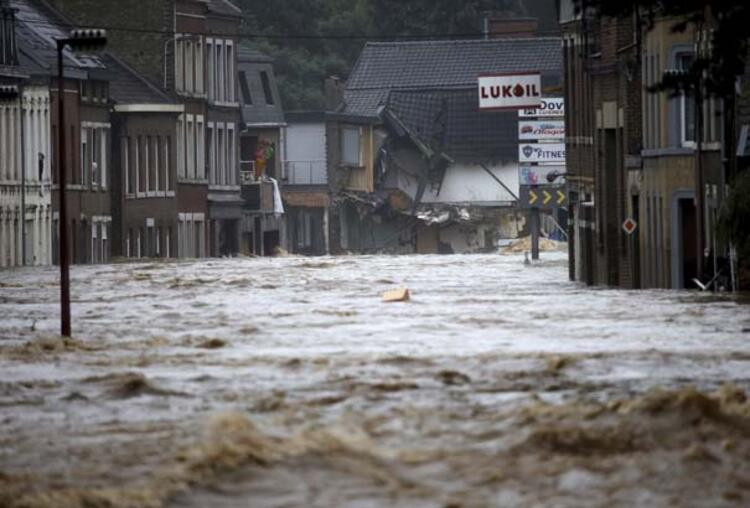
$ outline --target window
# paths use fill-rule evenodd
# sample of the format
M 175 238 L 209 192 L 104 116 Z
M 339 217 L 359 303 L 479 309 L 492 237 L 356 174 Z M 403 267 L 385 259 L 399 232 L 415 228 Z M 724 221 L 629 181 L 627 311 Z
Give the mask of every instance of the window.
M 137 136 L 139 153 L 138 160 L 138 184 L 137 193 L 145 193 L 147 184 L 147 165 L 148 149 L 145 136 Z
M 179 92 L 191 94 L 202 94 L 205 92 L 204 81 L 204 66 L 203 62 L 204 54 L 204 43 L 202 38 L 196 36 L 184 35 L 177 35 L 175 39 L 175 89 Z
M 134 193 L 133 184 L 134 179 L 131 173 L 132 169 L 130 165 L 130 142 L 129 137 L 122 137 L 121 142 L 121 154 L 122 158 L 121 162 L 125 180 L 125 189 L 126 195 L 131 195 Z
M 195 179 L 195 168 L 196 146 L 195 134 L 193 116 L 191 115 L 187 115 L 186 128 L 187 132 L 186 141 L 187 174 L 188 179 Z
M 235 90 L 234 67 L 234 48 L 232 40 L 228 40 L 226 43 L 226 59 L 227 61 L 225 70 L 226 72 L 224 77 L 226 101 L 234 103 L 235 101 Z
M 176 155 L 177 159 L 177 171 L 178 177 L 183 178 L 186 176 L 185 149 L 185 138 L 186 134 L 185 125 L 185 115 L 180 115 L 177 122 L 177 136 L 176 141 L 177 147 L 177 151 Z
M 273 97 L 271 89 L 268 75 L 266 71 L 261 71 L 260 73 L 262 85 L 264 93 L 265 99 L 267 105 L 273 105 L 274 103 Z
M 342 164 L 350 166 L 361 166 L 361 158 L 360 141 L 361 135 L 359 127 L 342 127 L 341 144 L 341 154 Z
M 216 184 L 216 171 L 215 148 L 215 131 L 214 124 L 209 122 L 207 129 L 207 153 L 208 161 L 209 183 L 213 185 Z
M 217 101 L 222 102 L 226 102 L 225 87 L 224 83 L 225 81 L 226 65 L 226 61 L 224 47 L 222 42 L 217 45 L 217 60 L 218 64 L 217 75 Z
M 242 98 L 243 103 L 249 105 L 253 104 L 251 95 L 247 80 L 246 74 L 244 71 L 240 71 L 239 74 L 240 87 Z
M 210 101 L 214 101 L 215 97 L 215 77 L 214 73 L 215 63 L 215 54 L 213 42 L 213 39 L 206 39 L 207 65 L 207 76 L 208 80 L 207 84 L 208 98 Z
M 177 240 L 178 248 L 178 257 L 183 258 L 188 258 L 205 257 L 205 223 L 204 214 L 200 213 L 180 213 L 178 216 L 178 236 Z M 168 230 L 168 236 L 171 236 L 171 230 Z
M 167 136 L 164 140 L 163 160 L 164 182 L 164 189 L 167 191 L 173 190 L 172 180 L 170 172 L 171 168 L 170 149 L 171 137 Z
M 152 168 L 154 174 L 153 179 L 154 183 L 153 188 L 156 191 L 164 190 L 163 174 L 161 168 L 161 140 L 160 136 L 153 136 L 153 147 L 152 151 L 154 160 Z
M 695 99 L 693 95 L 684 92 L 679 98 L 679 103 L 680 141 L 682 146 L 690 146 L 696 141 L 695 130 Z M 694 55 L 691 53 L 679 53 L 676 58 L 677 68 L 680 71 L 689 71 L 694 61 Z
M 79 183 L 83 186 L 85 186 L 87 182 L 87 169 L 90 165 L 90 162 L 88 146 L 88 137 L 89 129 L 82 127 L 80 135 L 80 168 Z
M 196 178 L 203 180 L 206 178 L 205 165 L 205 133 L 203 116 L 199 115 L 196 118 L 195 126 L 196 130 L 195 136 L 196 146 Z

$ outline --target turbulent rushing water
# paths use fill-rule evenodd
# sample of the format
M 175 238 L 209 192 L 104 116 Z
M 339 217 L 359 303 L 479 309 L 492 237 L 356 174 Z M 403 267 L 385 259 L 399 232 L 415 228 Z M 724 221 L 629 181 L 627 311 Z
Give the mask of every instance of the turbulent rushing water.
M 72 271 L 73 340 L 58 338 L 58 281 L 56 269 L 3 271 L 0 280 L 0 507 L 215 507 L 348 506 L 459 507 L 502 506 L 749 506 L 750 498 L 750 350 L 750 314 L 747 306 L 729 297 L 675 292 L 590 289 L 568 282 L 564 256 L 550 252 L 539 265 L 523 266 L 521 256 L 436 256 L 249 259 L 75 267 Z M 409 286 L 413 299 L 407 303 L 381 303 L 379 293 L 397 286 Z

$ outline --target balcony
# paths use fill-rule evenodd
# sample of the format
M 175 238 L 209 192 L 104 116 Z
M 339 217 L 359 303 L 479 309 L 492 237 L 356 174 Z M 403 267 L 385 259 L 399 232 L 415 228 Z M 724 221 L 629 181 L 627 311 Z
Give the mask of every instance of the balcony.
M 301 161 L 285 161 L 286 185 L 327 185 L 327 169 L 325 160 L 305 160 Z

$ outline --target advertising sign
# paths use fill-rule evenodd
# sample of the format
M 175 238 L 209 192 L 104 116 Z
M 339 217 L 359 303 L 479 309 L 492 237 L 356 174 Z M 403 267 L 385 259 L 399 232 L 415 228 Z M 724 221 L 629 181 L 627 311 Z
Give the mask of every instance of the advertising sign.
M 478 77 L 479 108 L 485 110 L 504 109 L 536 108 L 542 105 L 541 92 L 541 76 L 537 73 L 525 73 L 527 74 L 504 75 L 487 75 Z
M 566 172 L 566 166 L 562 165 L 544 165 L 540 166 L 521 166 L 519 169 L 519 185 L 541 185 L 560 184 L 565 182 L 564 176 Z
M 565 111 L 563 98 L 542 98 L 540 106 L 533 108 L 527 108 L 519 110 L 519 117 L 564 117 Z
M 553 120 L 549 121 L 519 121 L 519 140 L 563 140 L 565 137 L 565 123 L 561 120 Z
M 566 148 L 564 143 L 541 143 L 537 144 L 521 144 L 519 147 L 519 162 L 524 163 L 550 163 L 565 164 L 566 156 Z

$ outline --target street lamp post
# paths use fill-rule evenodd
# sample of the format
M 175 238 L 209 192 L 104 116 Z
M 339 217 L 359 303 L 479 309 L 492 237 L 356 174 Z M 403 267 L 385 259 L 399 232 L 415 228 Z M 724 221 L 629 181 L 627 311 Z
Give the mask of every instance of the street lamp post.
M 69 264 L 68 234 L 66 192 L 66 174 L 65 161 L 66 155 L 64 101 L 63 51 L 67 45 L 72 51 L 91 52 L 101 49 L 107 44 L 106 32 L 102 30 L 83 29 L 85 30 L 72 30 L 68 38 L 56 40 L 58 72 L 58 163 L 59 171 L 58 175 L 59 183 L 59 250 L 61 301 L 61 336 L 71 337 L 70 311 Z

